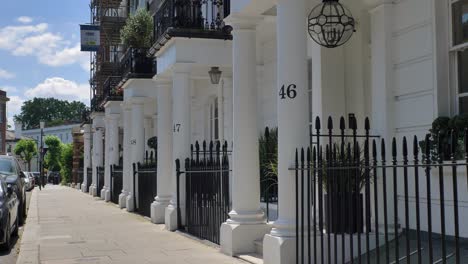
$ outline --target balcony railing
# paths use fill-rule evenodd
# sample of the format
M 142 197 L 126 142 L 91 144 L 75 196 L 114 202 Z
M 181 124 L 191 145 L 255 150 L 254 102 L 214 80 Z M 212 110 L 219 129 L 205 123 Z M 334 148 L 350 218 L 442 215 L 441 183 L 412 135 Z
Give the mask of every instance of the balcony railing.
M 230 11 L 230 0 L 165 0 L 156 12 L 154 16 L 154 44 L 149 54 L 157 52 L 172 37 L 204 38 L 219 39 L 232 39 L 231 30 L 230 26 L 225 26 L 223 19 L 229 15 Z
M 103 106 L 102 105 L 103 99 L 104 101 L 104 96 L 100 95 L 95 95 L 91 100 L 91 112 L 103 112 L 104 110 Z
M 133 78 L 152 78 L 156 73 L 156 66 L 154 58 L 147 57 L 148 49 L 142 48 L 129 48 L 120 61 L 120 71 L 122 74 L 123 81 Z
M 119 85 L 123 77 L 119 76 L 109 76 L 104 83 L 103 87 L 104 91 L 104 95 L 106 96 L 105 100 L 108 101 L 123 101 L 123 90 L 121 90 Z

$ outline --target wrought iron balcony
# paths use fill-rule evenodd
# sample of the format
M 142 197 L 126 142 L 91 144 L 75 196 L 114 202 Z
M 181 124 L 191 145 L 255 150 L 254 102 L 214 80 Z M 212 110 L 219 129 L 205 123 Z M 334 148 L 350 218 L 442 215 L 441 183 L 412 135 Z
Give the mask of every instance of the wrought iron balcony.
M 122 78 L 124 82 L 129 79 L 134 78 L 144 79 L 147 78 L 152 78 L 156 73 L 156 66 L 154 58 L 147 57 L 148 49 L 142 48 L 129 48 L 120 61 L 120 71 L 122 74 Z
M 154 18 L 154 44 L 149 53 L 154 54 L 164 46 L 167 41 L 173 37 L 201 38 L 218 39 L 232 39 L 231 30 L 231 26 L 225 26 L 223 19 L 229 15 L 230 11 L 230 0 L 165 0 L 160 7 L 155 13 Z
M 123 101 L 123 91 L 120 87 L 119 83 L 123 80 L 121 76 L 109 76 L 104 83 L 103 88 L 104 89 L 105 101 Z
M 94 95 L 94 96 L 91 100 L 91 112 L 103 112 L 104 110 L 103 106 L 102 105 L 104 98 L 104 96 L 100 95 Z

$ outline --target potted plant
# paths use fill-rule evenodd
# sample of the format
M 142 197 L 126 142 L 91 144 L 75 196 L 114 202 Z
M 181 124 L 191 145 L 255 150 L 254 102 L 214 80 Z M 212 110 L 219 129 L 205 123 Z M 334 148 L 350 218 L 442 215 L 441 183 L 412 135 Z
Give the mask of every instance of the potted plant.
M 130 16 L 127 20 L 125 26 L 121 30 L 121 39 L 124 45 L 130 48 L 132 53 L 134 72 L 143 72 L 148 71 L 147 67 L 149 66 L 152 67 L 151 60 L 147 60 L 146 54 L 149 47 L 151 47 L 153 36 L 153 19 L 149 12 L 145 9 L 139 9 L 135 14 Z
M 363 152 L 359 150 L 355 153 L 346 151 L 340 158 L 340 154 L 332 155 L 327 159 L 325 153 L 323 161 L 318 169 L 321 174 L 321 187 L 325 190 L 324 203 L 325 223 L 327 228 L 332 233 L 341 234 L 346 233 L 351 234 L 363 232 L 364 220 L 363 195 L 362 190 L 366 183 L 367 175 L 370 183 L 372 178 L 372 170 L 365 170 L 365 159 L 363 156 Z

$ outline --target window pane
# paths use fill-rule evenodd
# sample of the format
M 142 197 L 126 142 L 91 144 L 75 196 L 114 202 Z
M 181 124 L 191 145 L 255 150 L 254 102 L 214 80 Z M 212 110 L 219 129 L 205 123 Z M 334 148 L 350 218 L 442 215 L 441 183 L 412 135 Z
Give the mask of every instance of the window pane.
M 468 91 L 468 50 L 464 50 L 466 51 L 462 51 L 458 52 L 458 87 L 459 85 L 458 92 L 461 93 L 467 93 Z
M 460 97 L 459 100 L 459 114 L 468 114 L 468 97 Z
M 452 3 L 452 8 L 453 36 L 453 40 L 454 46 L 468 41 L 468 0 L 461 0 L 453 4 Z

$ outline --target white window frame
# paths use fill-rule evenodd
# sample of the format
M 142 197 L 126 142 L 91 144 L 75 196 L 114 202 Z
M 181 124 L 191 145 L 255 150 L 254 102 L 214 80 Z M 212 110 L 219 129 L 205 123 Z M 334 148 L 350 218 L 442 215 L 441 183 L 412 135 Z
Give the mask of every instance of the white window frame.
M 463 0 L 448 0 L 449 8 L 448 6 L 449 16 L 449 41 L 450 45 L 449 49 L 450 69 L 451 90 L 452 92 L 451 99 L 452 97 L 452 105 L 453 105 L 452 109 L 455 114 L 459 114 L 460 112 L 459 106 L 460 102 L 460 98 L 468 97 L 468 92 L 463 93 L 459 93 L 458 64 L 458 53 L 468 49 L 468 41 L 460 44 L 454 45 L 453 34 L 454 25 L 453 22 L 452 5 Z

